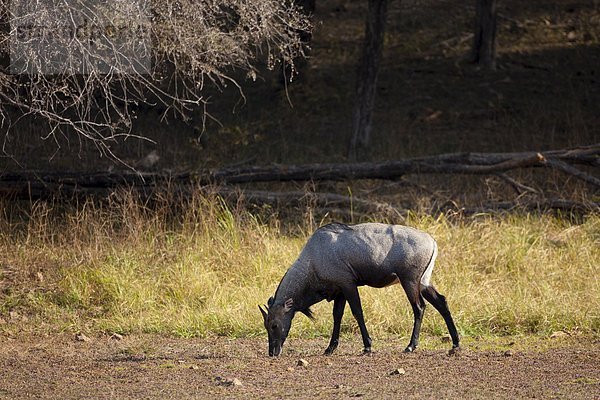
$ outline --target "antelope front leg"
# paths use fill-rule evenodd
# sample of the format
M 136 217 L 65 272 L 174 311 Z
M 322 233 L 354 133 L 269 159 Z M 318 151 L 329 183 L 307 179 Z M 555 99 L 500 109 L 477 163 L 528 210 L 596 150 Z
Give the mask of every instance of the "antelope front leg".
M 418 344 L 422 320 L 425 308 L 425 301 L 420 292 L 420 287 L 418 281 L 400 281 L 406 293 L 413 310 L 414 320 L 413 330 L 409 344 L 404 351 L 406 353 L 412 352 L 417 348 Z
M 333 320 L 334 324 L 331 339 L 329 345 L 325 351 L 324 355 L 330 355 L 334 352 L 338 345 L 341 323 L 345 307 L 346 301 L 344 295 L 340 293 L 334 300 L 333 311 Z
M 355 286 L 343 289 L 344 295 L 359 326 L 363 342 L 364 348 L 363 353 L 371 353 L 371 344 L 372 342 L 367 330 L 364 320 L 363 312 L 360 298 L 358 290 L 359 289 Z

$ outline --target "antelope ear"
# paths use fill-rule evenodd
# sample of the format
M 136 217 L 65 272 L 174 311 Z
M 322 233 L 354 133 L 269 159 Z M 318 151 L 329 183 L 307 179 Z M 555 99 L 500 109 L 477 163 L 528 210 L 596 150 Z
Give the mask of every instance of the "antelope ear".
M 284 305 L 284 312 L 289 312 L 292 308 L 293 304 L 293 300 L 294 299 L 290 298 L 288 299 L 287 299 Z
M 274 303 L 274 298 L 272 295 L 268 300 L 267 305 L 268 303 L 268 307 L 271 307 Z
M 261 313 L 263 317 L 264 322 L 266 325 L 267 319 L 267 315 L 268 315 L 266 311 L 259 305 L 258 307 L 261 312 Z

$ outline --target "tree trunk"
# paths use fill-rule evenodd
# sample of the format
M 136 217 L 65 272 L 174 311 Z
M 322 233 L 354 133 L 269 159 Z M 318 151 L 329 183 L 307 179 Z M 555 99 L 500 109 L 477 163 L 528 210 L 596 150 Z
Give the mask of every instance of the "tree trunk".
M 474 39 L 472 53 L 472 61 L 487 69 L 496 70 L 496 45 L 497 41 L 496 37 L 497 25 L 497 0 L 476 0 L 476 13 Z
M 385 28 L 387 12 L 387 0 L 369 0 L 368 13 L 366 22 L 365 37 L 362 53 L 359 63 L 356 82 L 355 100 L 352 123 L 352 134 L 348 154 L 350 160 L 357 160 L 359 153 L 367 149 L 370 143 L 370 135 L 375 98 L 378 72 L 383 49 Z

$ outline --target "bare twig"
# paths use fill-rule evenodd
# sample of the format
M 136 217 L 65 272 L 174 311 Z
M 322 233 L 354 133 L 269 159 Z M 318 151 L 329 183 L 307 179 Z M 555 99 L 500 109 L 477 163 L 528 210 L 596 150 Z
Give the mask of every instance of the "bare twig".
M 11 55 L 9 70 L 0 71 L 0 120 L 5 143 L 18 121 L 28 116 L 47 123 L 43 138 L 54 140 L 59 147 L 59 136 L 93 142 L 102 155 L 120 161 L 114 151 L 115 145 L 127 138 L 147 139 L 132 132 L 136 109 L 139 105 L 162 106 L 164 118 L 170 112 L 186 121 L 193 110 L 203 111 L 202 126 L 209 115 L 205 113 L 206 100 L 202 94 L 207 82 L 222 88 L 230 83 L 241 90 L 239 84 L 229 75 L 232 68 L 256 75 L 257 54 L 266 56 L 269 68 L 274 68 L 278 62 L 292 63 L 295 58 L 304 56 L 304 45 L 300 35 L 310 29 L 308 17 L 291 1 L 267 0 L 178 0 L 153 0 L 92 2 L 81 0 L 59 0 L 52 2 L 22 0 L 0 7 L 0 18 L 3 28 L 0 32 L 0 53 Z
M 528 192 L 536 194 L 539 194 L 539 191 L 531 187 L 522 184 L 504 173 L 496 173 L 495 175 L 497 176 L 508 183 L 515 189 L 518 194 L 522 194 L 523 193 Z

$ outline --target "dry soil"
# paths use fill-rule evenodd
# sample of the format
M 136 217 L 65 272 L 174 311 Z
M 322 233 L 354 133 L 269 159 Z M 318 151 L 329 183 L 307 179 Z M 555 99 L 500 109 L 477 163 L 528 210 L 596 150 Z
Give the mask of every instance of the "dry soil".
M 120 340 L 106 336 L 80 341 L 70 334 L 43 337 L 0 337 L 0 398 L 95 398 L 258 398 L 265 399 L 288 398 L 467 398 L 554 398 L 587 399 L 600 398 L 600 342 L 586 338 L 572 339 L 549 345 L 533 345 L 525 350 L 511 338 L 501 346 L 487 351 L 485 342 L 472 341 L 457 355 L 449 356 L 445 345 L 428 345 L 412 354 L 402 354 L 403 343 L 400 339 L 378 340 L 371 356 L 360 355 L 360 339 L 356 337 L 345 338 L 337 353 L 329 357 L 320 355 L 328 342 L 324 339 L 289 339 L 280 358 L 266 357 L 266 338 L 242 339 L 213 338 L 205 339 L 178 339 L 155 336 L 125 336 Z M 300 358 L 308 361 L 306 366 L 297 365 Z

